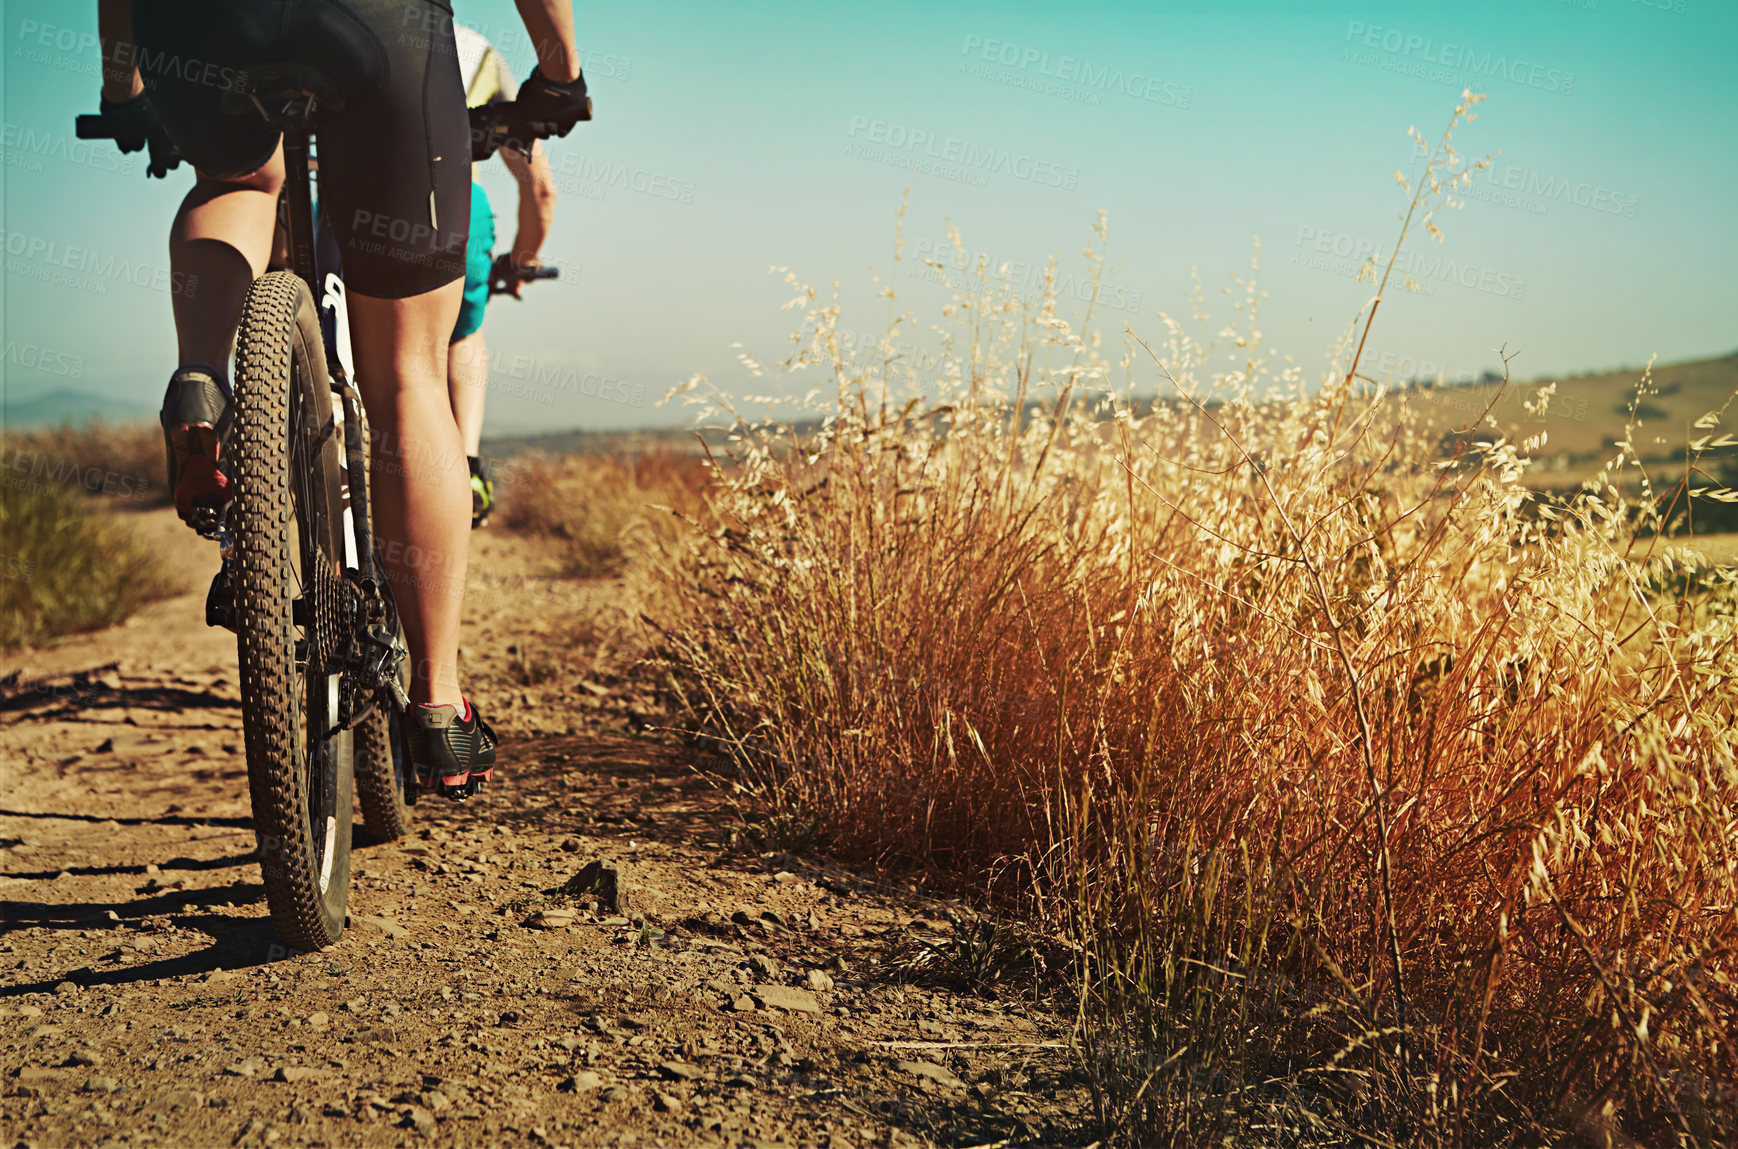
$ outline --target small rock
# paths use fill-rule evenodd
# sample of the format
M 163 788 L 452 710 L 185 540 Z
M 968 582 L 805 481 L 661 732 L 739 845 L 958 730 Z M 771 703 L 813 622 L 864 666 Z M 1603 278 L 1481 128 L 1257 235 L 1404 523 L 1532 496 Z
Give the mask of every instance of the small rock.
M 23 1066 L 16 1071 L 16 1077 L 19 1081 L 29 1083 L 40 1083 L 58 1080 L 60 1075 L 55 1069 L 41 1066 Z
M 930 1079 L 944 1085 L 956 1088 L 964 1088 L 963 1083 L 946 1068 L 927 1061 L 897 1061 L 894 1066 L 899 1071 Z
M 812 969 L 807 972 L 806 978 L 809 988 L 816 992 L 828 992 L 835 988 L 834 979 L 826 972 L 816 969 Z
M 629 916 L 632 912 L 624 869 L 619 863 L 602 859 L 591 861 L 564 884 L 564 891 L 573 895 L 596 894 L 611 915 Z
M 756 1087 L 758 1083 L 752 1078 L 742 1074 L 738 1074 L 729 1078 L 725 1081 L 725 1085 L 732 1088 L 752 1088 Z
M 103 1060 L 99 1053 L 88 1049 L 80 1049 L 72 1052 L 68 1057 L 68 1065 L 96 1068 L 102 1066 Z
M 563 1092 L 585 1092 L 599 1088 L 602 1084 L 602 1079 L 595 1073 L 587 1071 L 581 1071 L 569 1077 L 558 1085 L 558 1089 Z
M 342 1008 L 345 1012 L 356 1014 L 363 1012 L 366 1006 L 365 999 L 358 997 L 349 1000 L 343 1003 Z
M 583 844 L 576 838 L 570 837 L 563 840 L 560 844 L 560 849 L 566 852 L 577 852 L 583 848 Z
M 755 1008 L 754 1000 L 745 995 L 735 997 L 728 1005 L 728 1008 L 737 1012 L 752 1012 Z
M 43 1016 L 43 1012 L 40 1008 L 29 1005 L 22 1005 L 16 1008 L 16 1015 L 23 1018 L 35 1018 Z
M 430 1111 L 438 1114 L 450 1108 L 452 1103 L 445 1093 L 436 1089 L 431 1089 L 423 1092 L 420 1096 L 421 1104 Z
M 704 1075 L 703 1071 L 697 1066 L 682 1062 L 670 1061 L 661 1063 L 657 1066 L 658 1072 L 670 1081 L 683 1080 L 691 1081 L 701 1079 Z
M 782 975 L 782 966 L 775 958 L 762 954 L 755 954 L 750 957 L 750 964 L 768 980 L 778 980 Z
M 113 738 L 106 739 L 96 747 L 93 753 L 113 753 L 115 749 Z
M 87 1079 L 83 1086 L 83 1092 L 92 1093 L 115 1093 L 121 1090 L 121 1084 L 116 1078 L 104 1076 L 94 1076 Z
M 380 916 L 352 914 L 350 920 L 352 924 L 365 926 L 384 934 L 395 940 L 407 937 L 410 931 L 403 925 Z
M 525 923 L 529 928 L 544 929 L 561 929 L 573 925 L 577 919 L 576 911 L 564 908 L 545 908 L 532 915 Z
M 655 1090 L 653 1094 L 654 1102 L 654 1107 L 657 1111 L 674 1113 L 682 1111 L 686 1106 L 680 1098 L 660 1090 Z
M 328 1071 L 322 1068 L 289 1066 L 281 1066 L 276 1073 L 273 1080 L 292 1084 L 322 1079 L 328 1075 Z
M 425 1134 L 433 1132 L 437 1125 L 437 1121 L 434 1115 L 427 1109 L 417 1105 L 405 1106 L 403 1114 L 403 1120 L 399 1123 L 406 1128 L 413 1128 L 420 1132 Z
M 756 985 L 751 992 L 763 1008 L 774 1008 L 794 1012 L 804 1012 L 817 1013 L 821 1012 L 819 1003 L 810 991 L 798 988 L 770 985 Z
M 310 1015 L 305 1019 L 308 1025 L 314 1027 L 322 1027 L 327 1025 L 331 1019 L 325 1012 L 321 1011 Z
M 264 1066 L 263 1059 L 255 1057 L 251 1057 L 225 1067 L 221 1072 L 224 1076 L 246 1077 L 250 1078 L 256 1075 Z
M 787 870 L 785 871 L 780 871 L 773 875 L 773 881 L 783 884 L 788 884 L 797 881 L 797 876 L 792 872 Z
M 75 983 L 71 981 L 60 981 L 54 988 L 54 994 L 62 996 L 67 996 L 75 994 L 79 992 L 79 986 Z

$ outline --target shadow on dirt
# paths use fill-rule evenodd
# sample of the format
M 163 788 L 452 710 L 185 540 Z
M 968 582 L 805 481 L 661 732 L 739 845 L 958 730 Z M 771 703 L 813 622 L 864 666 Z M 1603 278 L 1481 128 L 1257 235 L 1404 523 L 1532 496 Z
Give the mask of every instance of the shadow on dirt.
M 271 930 L 270 920 L 196 911 L 205 907 L 246 905 L 263 901 L 264 891 L 259 883 L 239 883 L 193 891 L 170 891 L 128 902 L 61 904 L 13 901 L 0 903 L 0 915 L 11 929 L 85 930 L 95 927 L 114 927 L 111 911 L 122 921 L 147 928 L 116 935 L 117 947 L 101 961 L 123 962 L 129 951 L 140 952 L 140 939 L 171 930 L 206 934 L 212 944 L 193 953 L 138 965 L 85 967 L 31 981 L 0 987 L 0 998 L 61 991 L 65 982 L 81 989 L 101 985 L 127 985 L 258 965 L 290 956 Z M 251 857 L 223 860 L 236 864 L 253 862 Z
M 214 693 L 210 691 L 173 686 L 116 687 L 93 681 L 86 684 L 42 682 L 26 688 L 0 693 L 0 714 L 32 711 L 32 718 L 38 720 L 65 720 L 86 712 L 125 709 L 137 709 L 176 714 L 198 709 L 239 710 L 241 705 L 239 698 Z
M 250 817 L 218 817 L 172 814 L 152 818 L 140 817 L 107 817 L 97 815 L 0 809 L 0 817 L 65 820 L 99 824 L 112 823 L 125 826 L 160 825 L 165 826 L 220 827 L 251 829 L 254 823 Z
M 53 880 L 63 873 L 73 876 L 147 875 L 144 864 L 100 866 L 68 866 L 61 869 L 0 873 L 0 877 L 19 880 Z M 232 866 L 253 864 L 257 860 L 252 854 L 210 859 L 175 858 L 160 864 L 158 870 L 206 871 L 226 868 Z

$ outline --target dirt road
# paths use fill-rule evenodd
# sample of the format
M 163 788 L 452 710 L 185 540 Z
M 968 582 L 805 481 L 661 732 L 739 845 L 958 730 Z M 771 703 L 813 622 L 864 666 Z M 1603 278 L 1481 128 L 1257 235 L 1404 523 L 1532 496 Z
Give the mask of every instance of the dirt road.
M 253 852 L 232 635 L 202 625 L 203 583 L 214 559 L 163 511 L 136 517 L 191 592 L 153 605 L 125 625 L 0 662 L 0 911 L 0 1117 L 7 1145 L 994 1145 L 1081 1144 L 1089 1102 L 1062 1047 L 1066 1023 L 1006 991 L 995 999 L 953 991 L 909 934 L 942 934 L 937 905 L 907 889 L 810 860 L 727 849 L 729 812 L 678 740 L 657 733 L 652 705 L 609 648 L 612 585 L 543 577 L 548 561 L 536 541 L 482 533 L 468 590 L 466 660 L 476 698 L 506 738 L 498 784 L 465 805 L 420 803 L 407 840 L 357 847 L 350 929 L 323 953 L 287 954 L 271 932 Z M 564 894 L 566 881 L 595 861 L 621 873 L 620 902 Z

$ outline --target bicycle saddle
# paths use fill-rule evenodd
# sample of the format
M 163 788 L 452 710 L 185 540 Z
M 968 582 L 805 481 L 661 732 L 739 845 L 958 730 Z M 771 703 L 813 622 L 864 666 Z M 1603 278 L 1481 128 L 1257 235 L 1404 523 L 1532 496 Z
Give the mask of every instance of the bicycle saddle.
M 345 106 L 345 91 L 339 83 L 319 68 L 299 62 L 269 62 L 249 66 L 246 71 L 246 82 L 223 93 L 222 109 L 230 115 L 262 110 L 269 118 L 287 114 L 310 98 L 318 108 L 335 111 Z

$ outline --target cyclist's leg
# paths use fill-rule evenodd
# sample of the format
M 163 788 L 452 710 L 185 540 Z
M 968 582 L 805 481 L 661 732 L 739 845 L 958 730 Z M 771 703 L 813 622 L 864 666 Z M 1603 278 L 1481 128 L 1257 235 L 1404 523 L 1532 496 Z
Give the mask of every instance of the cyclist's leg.
M 480 448 L 480 437 L 486 400 L 489 365 L 489 353 L 483 333 L 479 330 L 452 342 L 449 354 L 449 389 L 452 408 L 468 456 L 476 456 Z
M 226 115 L 221 104 L 243 71 L 233 64 L 258 48 L 273 22 L 260 6 L 182 3 L 178 0 L 137 0 L 132 9 L 132 26 L 144 85 L 167 131 L 198 174 L 196 184 L 183 202 L 171 232 L 172 308 L 177 328 L 179 359 L 165 394 L 160 420 L 164 431 L 168 473 L 178 512 L 191 524 L 207 530 L 232 492 L 221 455 L 228 400 L 227 368 L 245 292 L 268 258 L 277 194 L 284 177 L 278 133 L 261 118 Z M 200 60 L 201 67 L 190 70 L 175 61 Z
M 456 279 L 434 290 L 403 298 L 377 298 L 353 290 L 348 293 L 356 370 L 376 445 L 370 486 L 375 524 L 415 662 L 410 693 L 416 703 L 462 705 L 457 656 L 469 537 L 470 485 L 463 446 L 449 401 L 446 379 L 447 339 L 457 315 L 462 283 Z
M 245 291 L 265 269 L 271 254 L 279 192 L 285 179 L 281 143 L 268 162 L 256 171 L 230 179 L 199 172 L 194 186 L 182 203 L 171 230 L 169 246 L 173 283 L 188 285 L 171 296 L 181 364 L 204 363 L 221 369 L 228 362 Z
M 446 384 L 448 349 L 459 306 L 470 211 L 470 140 L 450 24 L 440 21 L 411 38 L 400 35 L 407 10 L 401 0 L 344 0 L 339 4 L 307 5 L 309 52 L 356 25 L 368 30 L 385 55 L 391 82 L 382 89 L 363 75 L 344 73 L 359 86 L 350 99 L 321 118 L 319 141 L 322 193 L 344 265 L 356 371 L 373 431 L 372 495 L 377 537 L 392 582 L 413 658 L 412 699 L 418 703 L 451 705 L 466 713 L 459 686 L 457 652 L 469 535 L 469 475 Z
M 489 370 L 488 352 L 481 330 L 489 295 L 489 278 L 495 234 L 494 217 L 484 189 L 473 181 L 471 188 L 470 231 L 466 250 L 464 295 L 449 354 L 449 386 L 453 410 L 464 441 L 467 455 L 474 458 L 479 452 Z

